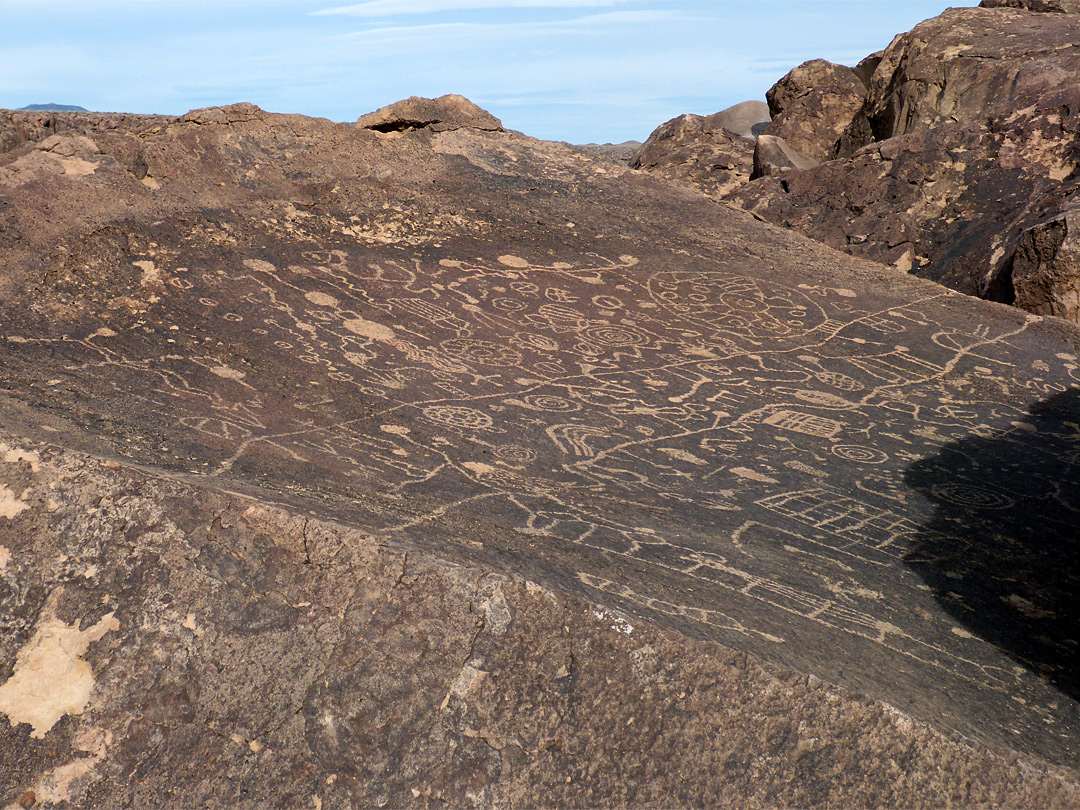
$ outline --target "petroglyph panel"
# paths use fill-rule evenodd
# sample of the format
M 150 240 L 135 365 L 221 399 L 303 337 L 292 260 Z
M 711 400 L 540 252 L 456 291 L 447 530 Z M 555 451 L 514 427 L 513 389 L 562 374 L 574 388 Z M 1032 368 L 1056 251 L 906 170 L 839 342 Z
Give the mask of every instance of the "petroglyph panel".
M 1070 699 L 1049 710 L 1052 691 L 1043 680 L 976 636 L 964 637 L 907 563 L 913 543 L 933 511 L 932 500 L 984 510 L 1020 509 L 1018 499 L 986 483 L 942 482 L 922 493 L 904 483 L 905 468 L 968 435 L 1024 434 L 1030 404 L 1075 386 L 1080 374 L 1073 354 L 1045 352 L 1034 321 L 983 321 L 951 312 L 952 295 L 931 291 L 899 300 L 844 286 L 798 284 L 741 274 L 709 256 L 571 252 L 542 258 L 480 250 L 362 248 L 348 243 L 317 251 L 223 248 L 211 257 L 179 248 L 173 258 L 151 257 L 157 300 L 136 317 L 107 307 L 59 334 L 8 312 L 2 349 L 9 374 L 33 383 L 8 393 L 41 407 L 52 390 L 85 392 L 77 418 L 86 426 L 107 419 L 120 455 L 349 520 L 393 542 L 414 543 L 466 558 L 515 565 L 532 577 L 893 699 L 940 689 L 926 711 L 960 717 L 957 705 L 990 695 L 989 721 L 1005 729 L 1015 695 L 1029 702 L 1024 728 L 1053 741 L 1080 739 L 1080 717 Z M 956 551 L 972 541 L 938 527 L 936 536 Z M 1015 360 L 1039 354 L 1038 368 Z

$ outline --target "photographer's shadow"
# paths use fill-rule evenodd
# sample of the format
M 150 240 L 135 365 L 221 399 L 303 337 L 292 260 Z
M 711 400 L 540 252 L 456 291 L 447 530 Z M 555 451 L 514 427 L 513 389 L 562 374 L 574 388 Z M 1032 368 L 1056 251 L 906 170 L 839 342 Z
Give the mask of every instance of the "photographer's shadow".
M 944 446 L 936 456 L 916 462 L 905 472 L 905 482 L 935 505 L 934 515 L 920 530 L 904 560 L 933 591 L 937 599 L 965 629 L 994 644 L 1020 664 L 1043 677 L 1073 699 L 1080 699 L 1080 392 L 1070 389 L 1034 406 L 1024 421 L 989 437 L 971 436 Z

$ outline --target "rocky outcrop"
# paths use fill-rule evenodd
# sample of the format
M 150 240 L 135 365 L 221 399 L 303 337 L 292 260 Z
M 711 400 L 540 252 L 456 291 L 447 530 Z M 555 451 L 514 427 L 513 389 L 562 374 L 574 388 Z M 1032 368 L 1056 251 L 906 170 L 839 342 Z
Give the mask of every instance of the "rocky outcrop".
M 382 132 L 401 132 L 419 129 L 427 129 L 436 132 L 467 128 L 489 131 L 504 131 L 500 120 L 462 96 L 449 94 L 433 99 L 413 96 L 362 116 L 355 122 L 358 128 Z
M 767 97 L 772 120 L 764 130 L 764 134 L 780 137 L 794 150 L 817 162 L 827 160 L 835 156 L 839 139 L 861 108 L 866 94 L 866 86 L 854 69 L 822 60 L 814 60 L 795 67 L 769 90 Z
M 979 6 L 983 8 L 1014 8 L 1046 13 L 1080 13 L 1080 0 L 981 0 Z
M 178 118 L 177 122 L 181 124 L 211 125 L 220 124 L 236 124 L 249 122 L 257 120 L 265 114 L 258 106 L 248 103 L 238 103 L 230 105 L 196 109 Z
M 0 110 L 0 154 L 10 151 L 23 144 L 38 141 L 56 134 L 76 134 L 92 137 L 95 132 L 124 132 L 139 133 L 164 124 L 171 119 L 165 116 L 105 113 Z
M 725 124 L 732 124 L 731 118 L 720 113 L 715 116 L 683 115 L 669 121 L 657 128 L 630 160 L 629 166 L 675 181 L 690 183 L 708 196 L 718 198 L 745 183 L 750 177 L 753 170 L 754 142 L 728 129 Z
M 937 281 L 962 292 L 1069 318 L 1079 317 L 1068 297 L 1073 282 L 1064 281 L 1066 262 L 1055 262 L 1055 282 L 1042 279 L 1042 293 L 1013 288 L 1023 276 L 1014 268 L 1031 266 L 1028 256 L 1013 257 L 1028 229 L 1048 227 L 1080 187 L 1080 47 L 1080 17 L 1068 2 L 1016 1 L 949 10 L 896 38 L 886 51 L 868 56 L 854 70 L 819 60 L 801 65 L 778 82 L 767 94 L 774 117 L 764 134 L 779 135 L 795 151 L 822 164 L 783 178 L 756 171 L 752 183 L 730 187 L 724 199 L 779 225 L 792 228 L 834 247 Z M 678 167 L 666 166 L 664 177 L 680 179 Z M 1042 300 L 1052 289 L 1067 297 L 1059 301 Z M 780 161 L 776 168 L 788 168 L 794 161 Z M 1025 251 L 1033 250 L 1027 235 Z
M 1080 57 L 1075 44 L 1080 21 L 1071 15 L 1044 15 L 1002 8 L 998 9 L 952 9 L 917 26 L 890 44 L 874 73 L 860 119 L 853 127 L 870 135 L 853 136 L 845 143 L 848 149 L 948 123 L 979 124 L 996 132 L 1019 120 L 1053 117 L 1075 100 L 1076 89 L 1063 79 L 1080 71 Z
M 840 152 L 848 155 L 781 183 L 769 178 L 734 191 L 729 199 L 774 222 L 798 229 L 837 248 L 910 271 L 967 293 L 1075 319 L 1075 306 L 1064 300 L 1052 303 L 1039 297 L 1070 289 L 1060 262 L 1052 285 L 1044 278 L 1041 294 L 1013 288 L 1028 271 L 1017 275 L 1013 267 L 1030 268 L 1029 258 L 1012 259 L 1025 231 L 1048 220 L 1077 185 L 1077 133 L 1080 128 L 1080 85 L 1064 77 L 1080 76 L 1080 17 L 1064 14 L 1037 14 L 1011 8 L 954 9 L 921 24 L 888 47 L 875 71 L 864 105 L 840 139 Z
M 58 807 L 681 806 L 1078 805 L 1080 726 L 1080 624 L 1075 613 L 1075 425 L 1080 423 L 1075 327 L 973 299 L 840 252 L 679 186 L 575 147 L 468 127 L 387 135 L 333 122 L 236 106 L 199 112 L 144 131 L 57 135 L 0 154 L 0 802 Z M 793 188 L 823 167 L 779 175 Z

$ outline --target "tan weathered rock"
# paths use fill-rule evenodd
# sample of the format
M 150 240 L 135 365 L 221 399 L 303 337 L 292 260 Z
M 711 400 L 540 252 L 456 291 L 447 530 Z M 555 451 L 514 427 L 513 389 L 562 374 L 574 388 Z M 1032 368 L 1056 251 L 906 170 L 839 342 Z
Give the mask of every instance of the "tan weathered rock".
M 707 117 L 710 130 L 719 127 L 745 138 L 754 139 L 766 127 L 771 119 L 767 103 L 756 100 L 750 100 L 739 103 Z
M 752 179 L 771 176 L 784 172 L 790 169 L 805 170 L 819 165 L 819 161 L 801 154 L 787 143 L 783 138 L 773 135 L 764 133 L 757 138 L 753 154 L 753 168 Z
M 461 95 L 448 94 L 435 99 L 424 98 L 415 96 L 392 104 L 362 116 L 355 122 L 358 128 L 384 132 L 400 132 L 421 129 L 429 129 L 434 132 L 465 128 L 489 131 L 503 131 L 502 122 Z

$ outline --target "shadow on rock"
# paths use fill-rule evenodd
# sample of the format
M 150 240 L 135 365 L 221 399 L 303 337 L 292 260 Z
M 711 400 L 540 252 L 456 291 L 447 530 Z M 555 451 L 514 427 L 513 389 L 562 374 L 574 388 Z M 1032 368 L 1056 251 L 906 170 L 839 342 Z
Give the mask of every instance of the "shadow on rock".
M 1040 674 L 1070 697 L 1080 699 L 1080 392 L 1070 390 L 1035 405 L 1023 421 L 987 436 L 974 435 L 944 446 L 937 455 L 913 464 L 905 473 L 906 484 L 928 497 L 936 509 L 932 518 L 918 533 L 905 561 L 933 590 L 938 600 L 967 630 L 992 643 L 1022 665 Z

